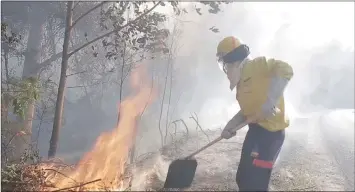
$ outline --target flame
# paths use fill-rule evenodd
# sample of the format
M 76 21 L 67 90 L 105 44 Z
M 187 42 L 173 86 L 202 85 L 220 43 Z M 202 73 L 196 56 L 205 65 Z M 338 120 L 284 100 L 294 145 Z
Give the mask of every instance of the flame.
M 155 95 L 150 86 L 147 87 L 145 75 L 145 68 L 141 65 L 132 72 L 130 82 L 135 94 L 129 97 L 119 104 L 120 114 L 120 119 L 119 123 L 115 129 L 109 132 L 105 132 L 99 136 L 92 150 L 85 155 L 79 162 L 75 169 L 66 177 L 62 177 L 51 182 L 58 188 L 64 189 L 69 188 L 80 191 L 87 190 L 124 190 L 123 177 L 125 169 L 125 164 L 128 158 L 128 154 L 136 135 L 137 123 L 138 119 L 141 115 L 154 96 Z M 74 186 L 79 186 L 74 189 L 70 188 Z M 81 187 L 84 183 L 86 186 Z

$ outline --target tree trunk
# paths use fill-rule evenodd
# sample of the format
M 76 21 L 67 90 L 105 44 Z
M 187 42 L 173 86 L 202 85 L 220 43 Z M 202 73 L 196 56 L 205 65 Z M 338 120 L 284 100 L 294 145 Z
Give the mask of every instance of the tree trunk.
M 5 73 L 6 81 L 7 91 L 10 91 L 9 83 L 10 79 L 9 74 L 9 66 L 8 68 L 9 62 L 8 55 L 9 53 L 9 49 L 7 45 L 3 45 L 4 53 L 4 57 L 5 69 Z
M 171 100 L 172 92 L 172 88 L 173 72 L 173 61 L 168 62 L 168 65 L 170 65 L 170 82 L 169 91 L 168 102 L 166 118 L 166 129 L 165 134 L 164 141 L 165 145 L 167 143 L 167 139 L 169 124 L 169 122 L 171 119 L 169 115 L 170 111 Z
M 165 143 L 164 142 L 164 138 L 163 133 L 161 127 L 162 113 L 163 115 L 164 104 L 165 96 L 167 84 L 169 72 L 169 66 L 170 68 L 169 62 L 170 62 L 168 59 L 168 64 L 166 70 L 165 82 L 164 84 L 163 95 L 161 103 L 161 106 L 159 120 L 159 124 L 158 126 L 160 134 L 161 140 L 161 147 L 163 147 Z
M 118 126 L 120 117 L 120 107 L 122 100 L 123 89 L 124 77 L 123 72 L 124 74 L 124 69 L 126 61 L 126 47 L 127 47 L 125 43 L 124 42 L 124 47 L 122 61 L 121 71 L 120 78 L 120 83 L 119 100 L 119 106 L 117 122 L 117 126 Z
M 27 48 L 25 54 L 24 66 L 22 73 L 22 79 L 24 80 L 31 77 L 38 77 L 39 61 L 40 57 L 42 36 L 43 32 L 42 30 L 46 20 L 46 17 L 43 16 L 41 9 L 38 5 L 32 7 L 31 12 L 29 16 L 29 23 L 31 24 L 28 37 L 27 44 Z M 17 117 L 18 125 L 15 126 L 20 130 L 25 132 L 26 134 L 22 135 L 18 138 L 18 142 L 14 141 L 14 145 L 16 150 L 17 158 L 25 152 L 25 150 L 29 149 L 30 147 L 32 135 L 32 127 L 35 110 L 35 101 L 30 100 L 28 104 L 26 109 L 24 118 Z
M 72 24 L 72 17 L 73 1 L 68 1 L 67 3 L 67 7 L 66 26 L 63 47 L 63 51 L 61 67 L 61 72 L 57 98 L 56 105 L 53 127 L 52 133 L 50 141 L 50 145 L 48 153 L 48 158 L 52 158 L 55 157 L 56 153 L 59 136 L 59 129 L 61 128 L 63 109 L 63 105 L 65 92 L 66 80 L 67 77 L 66 74 L 68 66 L 68 61 L 69 57 L 68 52 L 69 42 L 71 34 Z

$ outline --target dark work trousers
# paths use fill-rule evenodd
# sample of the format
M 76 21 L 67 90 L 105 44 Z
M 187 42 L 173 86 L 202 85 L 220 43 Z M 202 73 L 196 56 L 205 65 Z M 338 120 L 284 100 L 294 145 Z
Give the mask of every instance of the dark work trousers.
M 285 131 L 270 132 L 257 124 L 249 124 L 249 129 L 245 138 L 242 149 L 240 161 L 237 172 L 236 177 L 236 181 L 238 185 L 240 191 L 268 191 L 268 187 L 271 175 L 273 164 L 278 156 L 284 141 L 285 135 Z M 252 152 L 256 152 L 259 154 L 256 156 L 252 156 Z

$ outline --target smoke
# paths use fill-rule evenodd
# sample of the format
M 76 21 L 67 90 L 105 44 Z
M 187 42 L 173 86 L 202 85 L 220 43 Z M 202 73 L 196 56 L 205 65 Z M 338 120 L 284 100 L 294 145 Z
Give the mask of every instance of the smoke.
M 234 3 L 225 7 L 223 13 L 216 16 L 212 15 L 200 18 L 199 25 L 192 23 L 185 30 L 189 37 L 186 37 L 192 46 L 186 46 L 184 52 L 195 51 L 201 60 L 197 65 L 197 86 L 193 99 L 199 100 L 203 98 L 204 103 L 199 113 L 207 119 L 219 118 L 218 114 L 228 113 L 229 117 L 237 111 L 235 104 L 234 93 L 229 92 L 227 78 L 222 76 L 215 63 L 215 48 L 219 40 L 226 36 L 233 35 L 241 39 L 250 47 L 252 56 L 266 56 L 271 57 L 289 62 L 293 67 L 295 74 L 286 91 L 286 106 L 291 116 L 301 115 L 302 113 L 335 108 L 354 108 L 354 87 L 353 83 L 354 67 L 354 3 L 259 3 Z M 205 32 L 208 26 L 215 26 L 220 29 L 220 33 Z M 221 116 L 221 121 L 226 121 Z
M 216 15 L 207 15 L 199 16 L 188 3 L 184 6 L 191 11 L 178 19 L 179 26 L 182 33 L 178 43 L 181 47 L 178 52 L 175 64 L 178 69 L 177 77 L 182 79 L 183 84 L 179 87 L 177 95 L 182 92 L 178 105 L 176 119 L 184 119 L 191 132 L 195 131 L 196 123 L 190 117 L 194 112 L 198 115 L 199 123 L 203 129 L 211 129 L 222 128 L 226 123 L 239 109 L 235 96 L 235 91 L 231 92 L 228 87 L 229 83 L 223 72 L 218 68 L 215 56 L 216 46 L 222 38 L 232 35 L 242 39 L 250 48 L 253 57 L 262 56 L 271 57 L 289 62 L 292 66 L 295 74 L 285 93 L 286 101 L 286 110 L 291 119 L 295 119 L 303 117 L 311 117 L 311 114 L 341 108 L 350 109 L 354 108 L 354 86 L 353 82 L 354 72 L 354 7 L 352 3 L 235 3 L 227 5 L 222 8 L 223 12 Z M 151 137 L 158 138 L 159 132 L 155 128 L 157 123 L 150 120 L 144 123 L 151 128 L 145 130 L 139 141 L 140 152 L 142 153 L 156 149 L 160 146 L 158 140 L 151 141 Z M 219 29 L 220 33 L 214 33 L 208 29 L 213 26 Z M 173 26 L 177 17 L 173 17 L 169 25 Z M 183 131 L 183 125 L 179 124 L 179 128 Z
M 317 111 L 339 108 L 353 108 L 354 104 L 353 86 L 354 64 L 353 56 L 354 50 L 354 9 L 353 3 L 242 3 L 236 2 L 222 7 L 222 12 L 216 15 L 210 14 L 198 15 L 194 10 L 193 3 L 184 3 L 185 8 L 190 12 L 180 17 L 171 16 L 170 21 L 167 25 L 172 28 L 177 22 L 181 35 L 176 43 L 180 47 L 176 54 L 174 74 L 179 83 L 174 85 L 172 97 L 176 107 L 172 106 L 175 114 L 171 120 L 184 119 L 192 132 L 197 127 L 193 119 L 189 118 L 194 111 L 198 116 L 200 125 L 205 129 L 221 128 L 239 109 L 235 96 L 235 91 L 231 92 L 228 87 L 229 83 L 224 73 L 218 68 L 215 56 L 216 46 L 222 38 L 232 35 L 241 39 L 250 46 L 252 57 L 263 56 L 273 57 L 289 62 L 293 67 L 295 74 L 285 93 L 287 113 L 293 118 Z M 138 154 L 153 151 L 160 147 L 158 125 L 159 112 L 161 101 L 156 101 L 147 111 L 148 117 L 142 118 L 141 129 L 138 139 Z M 107 125 L 115 123 L 116 109 L 113 104 L 117 102 L 117 96 L 105 95 L 103 103 L 106 119 L 103 123 Z M 149 62 L 155 66 L 165 66 L 166 61 L 156 60 Z M 220 31 L 216 34 L 208 29 L 214 25 Z M 164 85 L 159 84 L 158 86 L 161 92 Z M 165 71 L 164 67 L 156 70 Z M 183 129 L 182 124 L 178 124 L 179 128 Z M 165 123 L 161 123 L 163 127 L 165 131 Z M 158 79 L 164 79 L 162 75 Z M 165 122 L 165 117 L 161 121 Z M 101 130 L 97 130 L 98 135 Z M 152 137 L 157 138 L 152 141 Z
M 207 9 L 202 8 L 203 15 L 196 14 L 194 3 L 184 2 L 182 5 L 190 12 L 180 17 L 171 15 L 168 25 L 171 29 L 178 22 L 181 35 L 177 41 L 179 49 L 174 60 L 174 77 L 178 83 L 173 85 L 172 100 L 173 105 L 169 111 L 174 114 L 170 120 L 184 119 L 191 131 L 195 129 L 196 123 L 190 117 L 192 113 L 197 113 L 201 128 L 208 129 L 221 128 L 239 109 L 235 96 L 235 91 L 231 92 L 229 88 L 229 83 L 224 73 L 218 67 L 215 56 L 217 43 L 223 38 L 232 35 L 241 39 L 250 46 L 252 57 L 263 56 L 274 57 L 288 62 L 293 66 L 294 76 L 285 93 L 287 113 L 293 118 L 306 116 L 310 113 L 341 108 L 350 109 L 354 108 L 354 2 L 320 3 L 285 3 L 251 3 L 235 2 L 221 7 L 222 12 L 216 14 L 207 14 Z M 118 85 L 104 87 L 105 93 L 97 96 L 95 101 L 82 99 L 78 105 L 76 99 L 82 94 L 76 89 L 67 89 L 68 100 L 65 104 L 65 119 L 61 135 L 59 152 L 78 151 L 89 149 L 101 132 L 108 130 L 115 126 L 117 119 Z M 138 140 L 141 154 L 150 151 L 156 151 L 160 146 L 157 126 L 161 101 L 157 101 L 145 111 L 145 115 L 141 120 L 141 130 Z M 156 74 L 160 73 L 156 79 L 164 79 L 166 61 L 154 60 L 149 62 Z M 41 133 L 41 153 L 46 155 L 51 127 L 51 123 L 45 123 L 45 133 Z M 71 85 L 80 85 L 80 81 L 68 80 Z M 214 26 L 220 31 L 215 33 L 208 29 Z M 169 12 L 167 6 L 158 11 Z M 182 123 L 178 124 L 180 131 L 184 128 Z M 125 87 L 124 96 L 130 92 Z M 161 92 L 163 86 L 159 83 L 158 87 Z M 167 120 L 163 116 L 162 123 Z M 93 62 L 102 62 L 97 59 Z M 77 103 L 72 106 L 70 102 Z
M 217 65 L 215 56 L 216 46 L 222 38 L 232 35 L 242 39 L 250 48 L 253 57 L 262 56 L 271 57 L 289 62 L 294 70 L 294 75 L 285 92 L 287 114 L 291 117 L 291 126 L 287 129 L 288 134 L 277 164 L 293 162 L 300 157 L 294 155 L 296 150 L 306 154 L 313 153 L 322 153 L 318 156 L 327 157 L 333 155 L 343 160 L 339 167 L 343 165 L 351 167 L 352 158 L 344 160 L 343 156 L 348 153 L 353 156 L 353 148 L 346 148 L 345 152 L 333 153 L 338 149 L 328 148 L 329 143 L 337 148 L 343 144 L 352 146 L 347 143 L 353 141 L 353 133 L 344 138 L 343 135 L 352 131 L 354 120 L 350 118 L 351 113 L 341 110 L 337 113 L 330 113 L 339 109 L 354 109 L 354 3 L 261 3 L 234 3 L 223 7 L 223 12 L 217 15 L 207 15 L 200 17 L 192 12 L 180 19 L 184 21 L 182 29 L 183 33 L 180 42 L 184 45 L 181 49 L 178 57 L 177 64 L 193 74 L 186 73 L 185 77 L 187 82 L 184 86 L 184 92 L 181 105 L 180 117 L 186 119 L 190 128 L 196 128 L 192 120 L 188 118 L 191 112 L 197 112 L 201 126 L 206 129 L 213 129 L 222 127 L 239 109 L 235 96 L 235 91 L 231 92 L 227 78 Z M 213 26 L 217 27 L 220 32 L 215 34 L 207 29 Z M 304 159 L 318 158 L 311 156 L 304 155 Z M 346 175 L 350 177 L 352 173 L 350 168 Z M 344 130 L 342 134 L 336 134 L 337 130 Z M 307 161 L 299 160 L 300 166 Z M 154 135 L 152 128 L 149 135 Z M 343 129 L 336 129 L 339 125 Z M 222 175 L 228 175 L 225 171 Z M 222 170 L 223 166 L 217 168 Z M 230 158 L 238 158 L 234 156 Z

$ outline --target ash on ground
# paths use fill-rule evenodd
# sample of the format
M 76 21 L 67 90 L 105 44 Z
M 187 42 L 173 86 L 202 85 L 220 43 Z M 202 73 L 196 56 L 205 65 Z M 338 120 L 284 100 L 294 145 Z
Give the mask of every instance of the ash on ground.
M 350 190 L 354 190 L 353 171 L 344 175 L 344 165 L 340 165 L 333 153 L 326 144 L 327 140 L 319 131 L 325 127 L 320 127 L 320 117 L 315 117 L 310 119 L 300 119 L 294 122 L 291 127 L 287 128 L 286 137 L 283 148 L 277 161 L 273 172 L 269 190 L 282 191 L 294 190 L 303 191 L 334 190 L 339 191 Z M 198 164 L 194 180 L 190 188 L 183 190 L 188 191 L 206 190 L 211 191 L 234 191 L 238 190 L 235 180 L 235 176 L 240 157 L 240 153 L 246 132 L 248 128 L 244 128 L 237 133 L 237 136 L 231 139 L 222 141 L 207 149 L 196 156 Z M 141 190 L 158 190 L 162 189 L 170 162 L 174 160 L 188 155 L 201 147 L 220 135 L 220 130 L 213 131 L 198 132 L 188 137 L 184 137 L 163 148 L 160 152 L 150 154 L 138 161 L 133 170 L 134 176 L 131 189 L 136 191 Z M 354 164 L 346 166 L 351 170 L 354 170 Z

